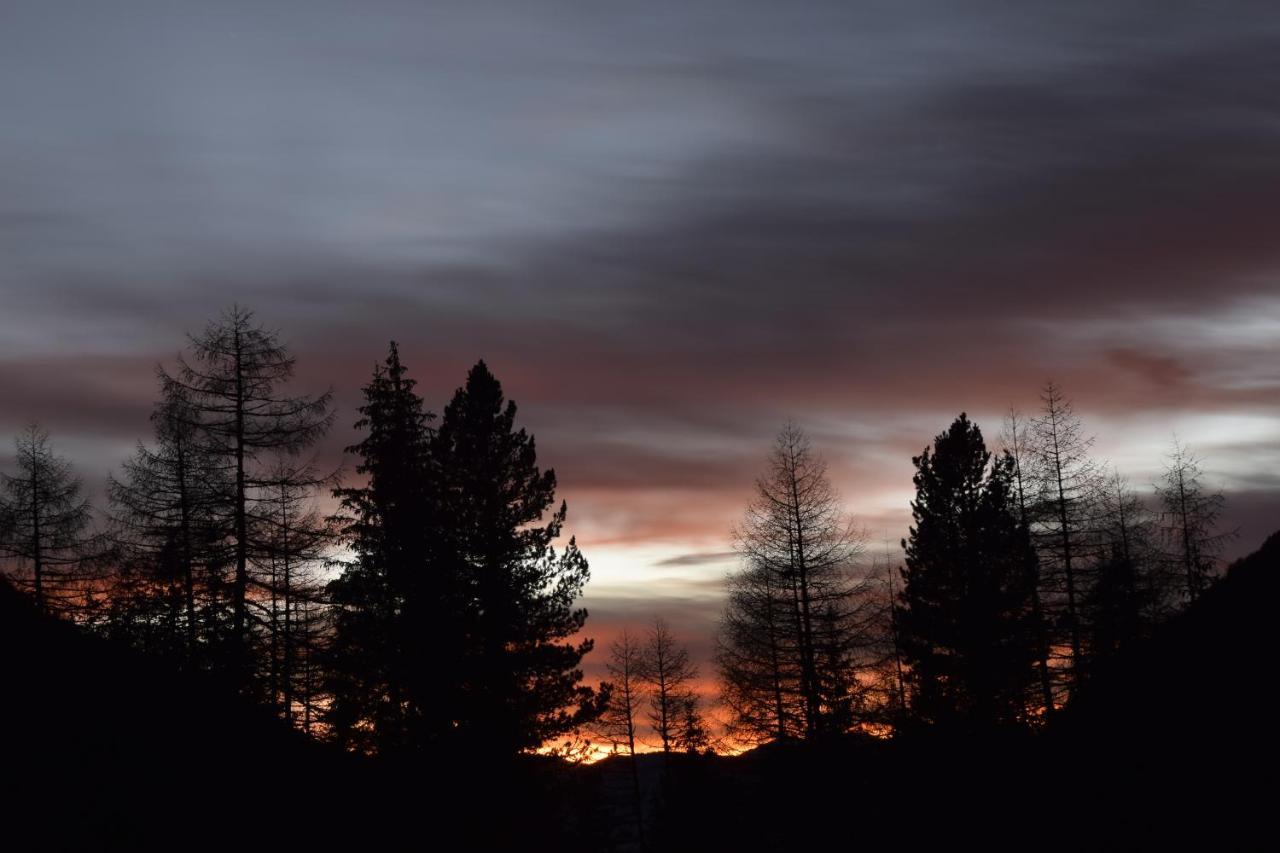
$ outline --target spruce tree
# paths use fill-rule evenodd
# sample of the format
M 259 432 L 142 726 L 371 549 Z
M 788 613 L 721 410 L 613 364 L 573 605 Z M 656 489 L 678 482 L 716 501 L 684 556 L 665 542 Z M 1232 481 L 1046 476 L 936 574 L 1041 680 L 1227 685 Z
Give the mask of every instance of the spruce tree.
M 457 682 L 457 673 L 449 667 L 460 657 L 463 626 L 447 593 L 455 585 L 440 573 L 441 563 L 432 560 L 431 543 L 438 534 L 433 490 L 435 481 L 429 449 L 434 415 L 426 409 L 392 342 L 384 365 L 378 365 L 363 391 L 364 401 L 355 427 L 366 435 L 345 451 L 357 457 L 356 473 L 365 479 L 361 485 L 335 489 L 343 509 L 334 519 L 341 540 L 355 555 L 328 589 L 334 606 L 334 634 L 327 660 L 327 687 L 332 699 L 325 715 L 338 741 L 362 751 L 396 750 L 422 744 L 449 727 L 458 714 L 453 702 L 430 694 L 423 683 L 433 678 L 442 689 Z M 437 647 L 439 668 L 425 666 L 424 641 L 409 629 L 434 630 L 445 648 Z M 414 596 L 426 595 L 438 605 L 428 612 L 423 604 L 414 602 Z
M 1024 719 L 1026 690 L 1034 677 L 1035 638 L 1025 557 L 1029 543 L 1015 507 L 1013 461 L 1008 455 L 992 460 L 977 426 L 963 413 L 918 456 L 914 457 L 916 497 L 912 504 L 914 522 L 903 545 L 906 553 L 899 626 L 904 654 L 909 662 L 914 711 L 926 721 L 982 729 Z
M 499 383 L 482 360 L 474 366 L 446 409 L 431 448 L 439 479 L 442 546 L 447 550 L 445 576 L 457 579 L 467 630 L 464 682 L 467 702 L 459 729 L 481 749 L 500 756 L 530 749 L 593 720 L 601 711 L 601 696 L 582 683 L 581 660 L 594 647 L 590 638 L 574 642 L 586 622 L 587 610 L 575 606 L 589 577 L 588 564 L 572 538 L 562 550 L 555 549 L 568 512 L 565 503 L 554 509 L 556 481 L 554 471 L 538 469 L 534 438 L 515 426 L 516 404 L 506 399 Z

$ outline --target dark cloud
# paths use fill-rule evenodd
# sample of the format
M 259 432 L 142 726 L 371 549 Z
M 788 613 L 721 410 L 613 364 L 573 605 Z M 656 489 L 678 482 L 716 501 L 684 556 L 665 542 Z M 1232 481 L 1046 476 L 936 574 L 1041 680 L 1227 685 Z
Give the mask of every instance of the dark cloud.
M 719 552 L 683 554 L 657 561 L 653 564 L 658 567 L 680 567 L 714 565 L 721 565 L 738 559 L 738 553 L 731 551 Z

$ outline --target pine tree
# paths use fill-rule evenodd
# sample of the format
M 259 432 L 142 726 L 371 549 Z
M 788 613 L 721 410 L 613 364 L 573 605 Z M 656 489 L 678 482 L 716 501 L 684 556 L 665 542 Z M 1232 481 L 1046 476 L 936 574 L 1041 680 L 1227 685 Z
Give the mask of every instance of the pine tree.
M 695 694 L 691 693 L 685 695 L 679 704 L 679 713 L 673 745 L 677 749 L 692 755 L 707 753 L 711 748 L 711 740 L 700 705 L 699 697 Z
M 37 609 L 47 612 L 69 613 L 77 606 L 77 582 L 84 579 L 82 570 L 93 541 L 88 531 L 91 518 L 88 501 L 82 497 L 82 485 L 65 459 L 54 452 L 47 431 L 32 424 L 16 438 L 17 474 L 0 474 L 0 552 L 10 560 L 12 578 L 18 587 L 32 592 Z
M 904 651 L 911 668 L 914 710 L 922 718 L 931 722 L 984 728 L 1024 719 L 1026 689 L 1034 677 L 1035 640 L 1025 556 L 1029 544 L 1015 507 L 1013 460 L 1007 455 L 992 461 L 979 429 L 963 413 L 918 456 L 914 457 L 916 497 L 912 504 L 914 522 L 903 545 L 906 555 L 899 623 Z
M 538 468 L 534 438 L 515 426 L 516 404 L 505 399 L 500 385 L 483 361 L 474 366 L 446 409 L 431 449 L 439 475 L 443 547 L 447 550 L 448 576 L 458 579 L 469 641 L 463 679 L 468 700 L 460 726 L 463 736 L 499 756 L 527 750 L 588 723 L 600 714 L 602 697 L 582 683 L 581 659 L 594 647 L 591 639 L 569 642 L 585 625 L 587 610 L 573 606 L 589 577 L 588 564 L 572 538 L 562 551 L 555 548 L 568 512 L 563 502 L 554 511 L 555 474 Z
M 328 691 L 332 698 L 325 716 L 338 740 L 359 751 L 393 750 L 426 744 L 444 733 L 458 717 L 455 697 L 436 696 L 423 682 L 434 679 L 441 691 L 457 682 L 456 664 L 463 651 L 457 598 L 449 594 L 455 585 L 433 558 L 432 539 L 439 536 L 430 445 L 434 415 L 426 409 L 392 342 L 384 365 L 376 366 L 355 426 L 367 434 L 346 452 L 359 458 L 355 472 L 365 478 L 363 485 L 334 489 L 343 509 L 335 519 L 340 538 L 355 555 L 328 589 L 335 608 L 334 636 L 328 654 Z M 438 640 L 436 666 L 426 667 L 426 643 L 421 634 L 434 628 Z
M 299 454 L 326 433 L 331 421 L 329 392 L 314 397 L 285 395 L 284 388 L 293 376 L 295 361 L 277 333 L 256 323 L 251 312 L 236 305 L 199 335 L 190 337 L 192 358 L 180 358 L 177 376 L 165 378 L 181 389 L 190 402 L 191 424 L 198 432 L 202 451 L 228 486 L 220 499 L 233 570 L 231 594 L 233 668 L 247 675 L 251 636 L 255 626 L 250 617 L 251 570 L 258 559 L 270 560 L 254 527 L 260 519 L 258 504 L 269 500 L 275 482 L 268 467 L 277 454 Z

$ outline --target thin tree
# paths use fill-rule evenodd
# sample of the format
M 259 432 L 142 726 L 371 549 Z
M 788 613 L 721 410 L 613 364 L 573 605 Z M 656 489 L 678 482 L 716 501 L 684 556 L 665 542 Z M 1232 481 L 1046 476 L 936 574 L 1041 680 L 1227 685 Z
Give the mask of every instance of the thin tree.
M 321 572 L 332 536 L 313 504 L 316 488 L 332 479 L 315 475 L 312 465 L 298 466 L 281 457 L 274 470 L 275 486 L 269 500 L 262 500 L 255 507 L 259 522 L 256 527 L 263 532 L 260 547 L 266 553 L 269 570 L 259 585 L 269 602 L 268 617 L 269 636 L 268 673 L 269 696 L 273 705 L 277 705 L 286 721 L 293 722 L 299 652 L 317 640 L 306 621 L 298 617 L 299 605 L 306 600 L 319 601 L 322 595 Z
M 812 737 L 828 727 L 822 719 L 832 697 L 824 696 L 824 684 L 834 684 L 843 674 L 821 672 L 820 647 L 836 645 L 851 648 L 862 645 L 855 636 L 869 626 L 864 599 L 871 594 L 868 582 L 856 583 L 851 573 L 862 543 L 828 478 L 824 461 L 814 452 L 806 435 L 789 422 L 777 436 L 765 474 L 756 481 L 756 492 L 742 524 L 734 531 L 735 544 L 744 564 L 743 574 L 732 580 L 742 594 L 730 596 L 721 639 L 722 680 L 741 709 L 755 705 L 742 719 L 765 717 L 761 702 L 771 703 L 779 737 L 786 731 L 786 703 L 777 701 L 780 685 L 799 700 L 802 737 Z M 762 649 L 771 655 L 764 662 L 772 676 L 753 677 L 741 667 L 760 666 Z M 772 697 L 758 688 L 771 681 L 775 688 Z M 774 651 L 785 661 L 774 667 L 771 658 Z
M 638 837 L 643 847 L 643 823 L 642 796 L 637 749 L 637 722 L 646 695 L 643 682 L 644 662 L 644 645 L 624 627 L 621 636 L 610 644 L 606 666 L 610 687 L 607 704 L 593 728 L 611 742 L 615 750 L 625 747 L 632 779 L 633 801 Z
M 641 680 L 649 688 L 650 700 L 649 720 L 662 745 L 663 752 L 669 754 L 676 743 L 681 711 L 684 703 L 692 694 L 690 685 L 697 676 L 697 668 L 691 661 L 687 648 L 676 639 L 665 620 L 656 617 L 648 632 L 642 656 Z
M 1039 507 L 1038 496 L 1031 493 L 1038 486 L 1035 477 L 1035 455 L 1029 443 L 1028 426 L 1023 415 L 1012 407 L 1006 415 L 1003 430 L 1004 451 L 1012 460 L 1014 484 L 1019 522 L 1030 540 L 1034 520 L 1033 511 Z M 1031 591 L 1031 621 L 1036 638 L 1037 678 L 1040 705 L 1047 721 L 1051 719 L 1055 710 L 1053 680 L 1050 668 L 1051 639 L 1047 615 L 1042 598 L 1042 581 L 1039 558 L 1034 547 L 1026 550 L 1027 584 Z
M 1156 489 L 1161 508 L 1160 525 L 1169 562 L 1180 569 L 1187 601 L 1194 602 L 1216 579 L 1221 548 L 1234 535 L 1234 531 L 1220 532 L 1216 529 L 1226 502 L 1221 492 L 1211 491 L 1203 484 L 1202 460 L 1175 438 L 1166 461 L 1163 483 Z
M 1099 474 L 1091 455 L 1093 437 L 1087 436 L 1071 404 L 1056 383 L 1048 382 L 1041 394 L 1042 407 L 1040 415 L 1031 422 L 1030 448 L 1035 460 L 1034 474 L 1039 511 L 1035 513 L 1035 537 L 1041 566 L 1058 586 L 1064 606 L 1061 619 L 1065 626 L 1070 649 L 1070 666 L 1073 679 L 1079 679 L 1084 662 L 1082 600 L 1088 593 L 1087 572 L 1097 544 L 1096 523 Z
M 0 552 L 9 558 L 13 580 L 33 594 L 36 607 L 43 612 L 67 612 L 73 605 L 74 584 L 93 541 L 88 531 L 91 518 L 89 503 L 82 495 L 82 485 L 65 459 L 55 453 L 45 430 L 33 423 L 16 438 L 16 474 L 0 474 Z
M 1148 624 L 1160 583 L 1154 568 L 1153 522 L 1147 509 L 1122 475 L 1114 467 L 1104 480 L 1100 503 L 1100 531 L 1104 539 L 1097 580 L 1088 601 L 1092 655 L 1097 658 L 1114 654 L 1140 637 Z
M 202 631 L 201 612 L 217 584 L 210 576 L 219 563 L 220 544 L 216 519 L 216 500 L 225 490 L 217 469 L 202 454 L 190 401 L 184 389 L 161 378 L 161 398 L 151 416 L 155 439 L 150 447 L 140 442 L 133 457 L 124 464 L 123 478 L 110 477 L 108 487 L 113 535 L 117 549 L 117 589 L 113 596 L 113 606 L 131 600 L 135 609 L 148 610 L 157 598 L 168 616 L 166 645 L 180 649 L 188 664 L 196 663 Z M 125 635 L 136 634 L 138 626 L 122 626 Z

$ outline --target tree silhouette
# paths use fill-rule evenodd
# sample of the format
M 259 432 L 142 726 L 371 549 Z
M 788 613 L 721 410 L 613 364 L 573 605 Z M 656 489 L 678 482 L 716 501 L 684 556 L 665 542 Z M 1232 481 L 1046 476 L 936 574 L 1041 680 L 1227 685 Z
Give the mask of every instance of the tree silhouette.
M 81 481 L 73 474 L 69 463 L 53 451 L 47 431 L 33 424 L 18 436 L 15 442 L 17 473 L 0 475 L 0 551 L 11 560 L 13 578 L 22 588 L 30 591 L 39 610 L 49 612 L 63 612 L 73 607 L 74 585 L 92 540 L 88 533 L 90 518 L 89 502 L 82 495 Z
M 600 716 L 593 725 L 593 729 L 609 740 L 615 750 L 625 748 L 631 775 L 633 805 L 638 836 L 643 847 L 644 826 L 639 761 L 637 757 L 637 742 L 638 716 L 645 698 L 643 679 L 644 669 L 644 648 L 641 642 L 624 628 L 621 636 L 610 644 L 608 660 L 606 664 L 610 687 L 607 701 Z
M 1218 553 L 1234 532 L 1221 533 L 1215 530 L 1226 501 L 1221 493 L 1208 491 L 1203 483 L 1201 460 L 1175 438 L 1166 462 L 1163 483 L 1157 487 L 1157 495 L 1161 506 L 1160 527 L 1165 540 L 1169 563 L 1177 567 L 1181 574 L 1187 600 L 1193 602 L 1217 579 Z
M 430 453 L 433 414 L 427 411 L 392 342 L 384 365 L 376 366 L 371 380 L 363 389 L 364 401 L 355 427 L 367 434 L 346 452 L 360 458 L 355 471 L 366 479 L 363 485 L 335 489 L 343 510 L 335 519 L 342 540 L 355 555 L 328 589 L 335 608 L 335 631 L 328 657 L 328 687 L 332 699 L 325 715 L 339 741 L 362 751 L 388 750 L 426 743 L 451 728 L 458 715 L 456 694 L 441 695 L 457 681 L 456 665 L 464 649 L 461 636 L 464 627 L 457 614 L 456 582 L 433 557 L 432 538 L 439 536 L 434 491 L 436 478 Z M 436 632 L 435 666 L 427 666 L 423 631 Z M 438 681 L 434 691 L 419 682 Z
M 269 477 L 275 481 L 273 490 L 265 490 L 257 509 L 261 534 L 260 545 L 265 551 L 269 570 L 258 583 L 267 598 L 257 606 L 265 610 L 269 634 L 267 661 L 267 682 L 270 701 L 290 724 L 295 720 L 295 693 L 303 674 L 299 673 L 299 658 L 321 641 L 316 622 L 307 618 L 301 606 L 305 601 L 321 602 L 323 586 L 319 575 L 333 537 L 312 502 L 317 487 L 328 479 L 317 476 L 310 465 L 300 467 L 287 458 L 280 458 Z
M 697 677 L 697 668 L 690 660 L 687 648 L 677 641 L 664 619 L 656 618 L 648 632 L 642 655 L 641 680 L 649 687 L 650 707 L 648 718 L 661 743 L 664 753 L 670 753 L 673 747 L 679 748 L 679 729 L 685 704 L 692 696 L 689 684 Z
M 1042 580 L 1063 603 L 1060 621 L 1064 626 L 1070 650 L 1070 670 L 1073 681 L 1079 678 L 1085 659 L 1082 601 L 1088 594 L 1090 562 L 1096 557 L 1100 476 L 1090 454 L 1094 438 L 1085 435 L 1081 421 L 1057 384 L 1050 382 L 1043 388 L 1041 413 L 1031 424 L 1030 446 L 1035 465 L 1032 470 L 1036 503 L 1032 527 L 1042 570 Z
M 701 710 L 699 696 L 689 692 L 679 704 L 675 736 L 673 742 L 674 747 L 693 755 L 707 752 L 711 747 L 711 739 Z
M 1158 578 L 1154 570 L 1153 523 L 1149 512 L 1121 474 L 1113 469 L 1103 482 L 1100 500 L 1100 531 L 1104 540 L 1095 584 L 1085 602 L 1090 632 L 1091 657 L 1098 658 L 1114 655 L 1144 634 L 1150 621 L 1154 602 L 1158 594 Z
M 1026 690 L 1034 677 L 1035 641 L 1025 554 L 1031 543 L 1017 517 L 1013 459 L 1008 455 L 992 460 L 979 429 L 963 413 L 918 456 L 914 457 L 916 497 L 912 504 L 914 522 L 904 543 L 906 558 L 899 622 L 904 652 L 911 666 L 914 711 L 926 721 L 986 728 L 1024 719 Z
M 813 452 L 809 440 L 798 427 L 789 423 L 779 433 L 745 518 L 733 535 L 745 568 L 730 578 L 730 593 L 717 644 L 717 663 L 727 704 L 734 710 L 736 725 L 758 737 L 814 736 L 833 727 L 824 716 L 844 716 L 848 708 L 846 691 L 853 684 L 848 673 L 822 670 L 838 657 L 841 667 L 854 665 L 846 653 L 873 647 L 869 633 L 882 645 L 884 630 L 868 581 L 855 582 L 851 567 L 862 545 L 828 479 L 824 461 Z M 840 649 L 835 659 L 823 650 Z
M 564 503 L 544 518 L 554 504 L 555 474 L 538 469 L 534 439 L 515 425 L 516 404 L 505 399 L 499 383 L 482 360 L 473 367 L 445 410 L 431 452 L 439 473 L 439 503 L 449 576 L 458 579 L 469 641 L 464 676 L 466 699 L 460 726 L 464 737 L 474 739 L 481 749 L 501 755 L 532 749 L 599 716 L 603 697 L 582 683 L 581 660 L 594 646 L 590 639 L 568 642 L 582 630 L 588 612 L 574 606 L 589 576 L 588 564 L 572 538 L 561 552 L 554 545 L 562 530 L 568 509 Z
M 1011 458 L 1019 522 L 1026 531 L 1031 532 L 1036 512 L 1039 508 L 1037 491 L 1038 485 L 1035 473 L 1037 460 L 1028 434 L 1029 426 L 1021 413 L 1011 408 L 1005 418 L 1002 437 L 1005 453 Z M 1038 699 L 1046 720 L 1051 720 L 1055 709 L 1053 678 L 1050 667 L 1050 658 L 1052 642 L 1049 621 L 1042 595 L 1042 580 L 1039 557 L 1034 549 L 1027 549 L 1026 566 L 1027 583 L 1031 591 L 1031 626 L 1035 634 L 1036 646 Z
M 158 644 L 176 654 L 179 650 L 188 664 L 196 663 L 201 642 L 207 645 L 217 634 L 217 593 L 223 585 L 219 574 L 226 557 L 217 522 L 217 500 L 227 493 L 221 470 L 206 457 L 197 431 L 196 417 L 185 388 L 161 377 L 161 398 L 150 417 L 155 435 L 152 447 L 139 443 L 133 458 L 125 462 L 123 479 L 109 478 L 108 487 L 117 569 L 111 604 L 116 615 L 116 631 L 148 648 Z M 158 627 L 162 636 L 150 641 Z M 212 623 L 205 631 L 202 622 Z
M 190 402 L 191 424 L 199 433 L 202 451 L 220 470 L 229 486 L 220 501 L 231 546 L 233 571 L 231 602 L 232 616 L 233 668 L 247 674 L 250 639 L 249 589 L 252 564 L 261 557 L 269 566 L 270 554 L 259 548 L 254 525 L 260 520 L 259 503 L 269 502 L 277 480 L 269 466 L 277 454 L 299 454 L 324 434 L 330 425 L 329 392 L 314 397 L 286 395 L 283 388 L 293 376 L 295 362 L 276 332 L 257 324 L 251 311 L 235 306 L 207 326 L 200 336 L 190 336 L 191 358 L 181 357 L 176 377 L 165 377 L 180 388 Z
M 732 715 L 731 726 L 738 738 L 753 743 L 803 736 L 805 714 L 797 686 L 800 682 L 799 668 L 795 663 L 792 612 L 778 572 L 764 562 L 757 562 L 729 576 L 727 603 L 716 634 L 715 663 L 721 687 L 721 699 Z

